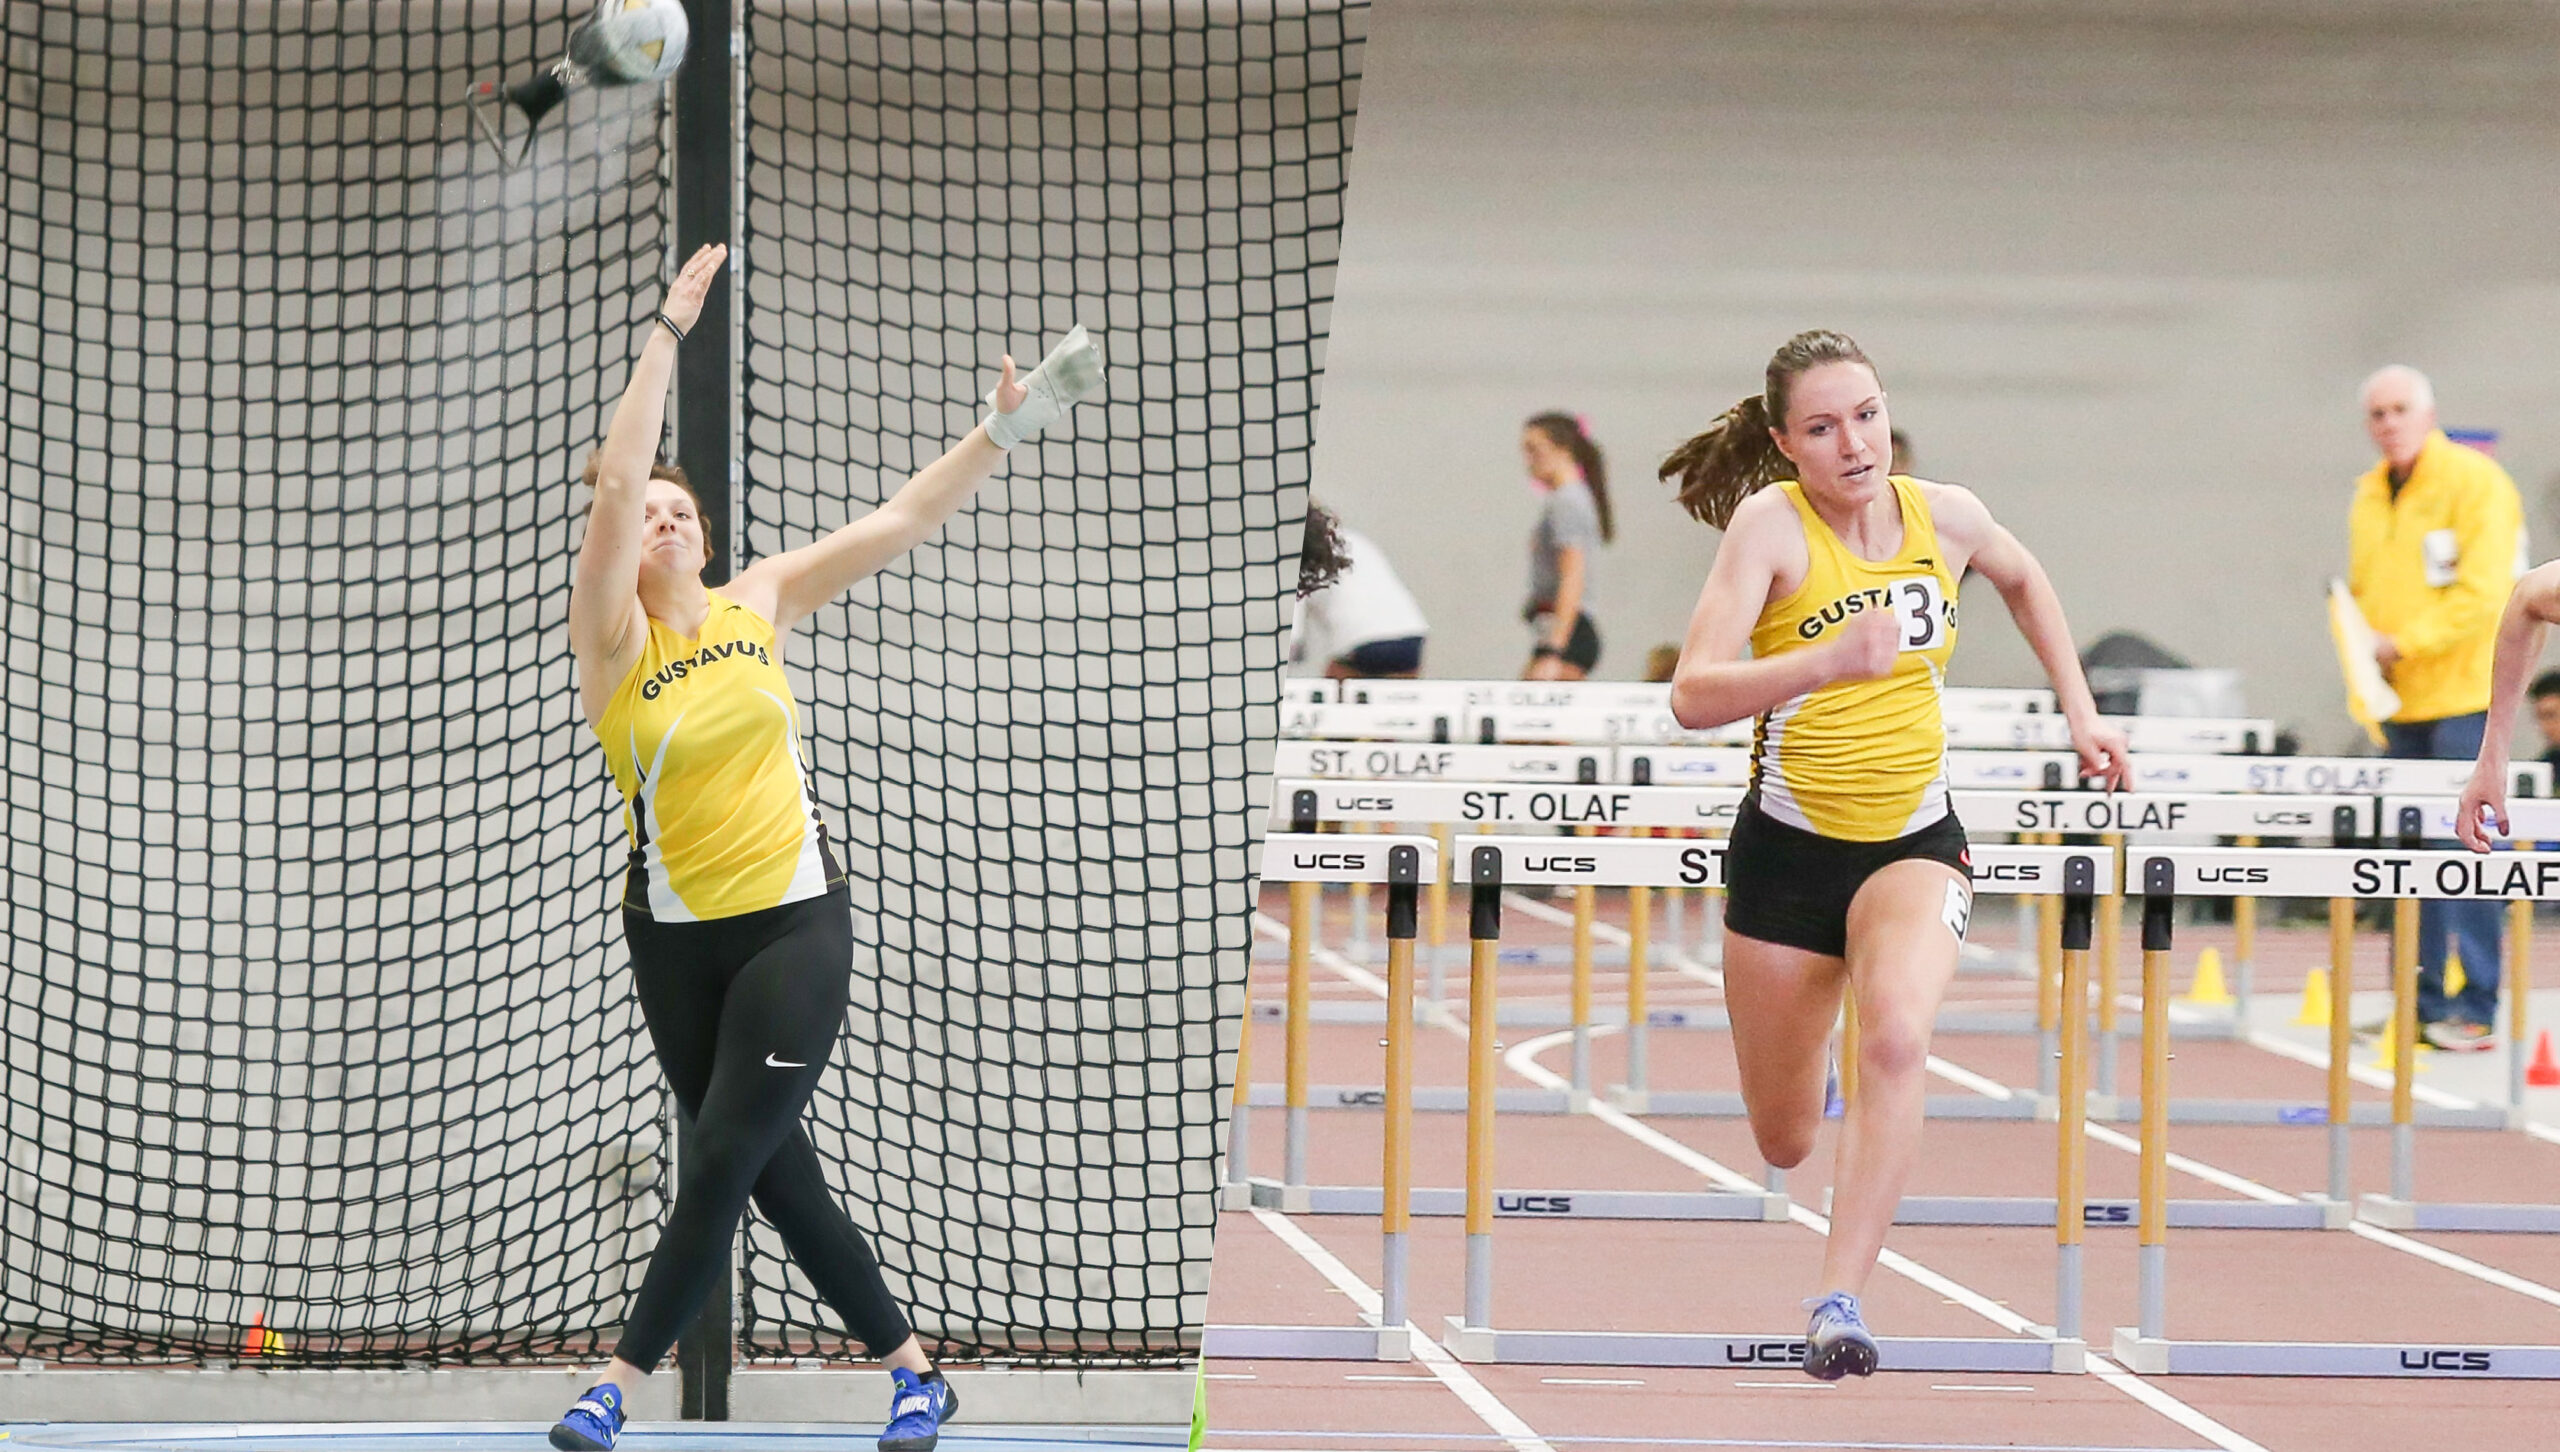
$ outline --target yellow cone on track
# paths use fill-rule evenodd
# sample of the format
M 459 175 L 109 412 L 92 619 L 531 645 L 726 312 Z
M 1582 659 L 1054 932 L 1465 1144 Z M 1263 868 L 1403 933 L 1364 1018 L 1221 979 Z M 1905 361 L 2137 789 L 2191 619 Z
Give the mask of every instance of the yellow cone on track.
M 2395 1070 L 2397 1066 L 2396 1058 L 2397 1034 L 2396 1029 L 2387 1029 L 2379 1038 L 2375 1068 L 2385 1071 Z M 2417 1045 L 2418 1057 L 2413 1063 L 2413 1071 L 2424 1071 L 2428 1066 L 2427 1059 L 2434 1049 L 2422 1040 Z
M 2234 1001 L 2226 985 L 2218 950 L 2207 946 L 2200 952 L 2190 990 L 2179 1001 L 2190 1006 L 2205 1007 L 2229 1007 Z
M 2332 1013 L 2331 990 L 2326 968 L 2314 966 L 2309 971 L 2305 981 L 2301 1006 L 2293 1021 L 2296 1026 L 2326 1026 Z

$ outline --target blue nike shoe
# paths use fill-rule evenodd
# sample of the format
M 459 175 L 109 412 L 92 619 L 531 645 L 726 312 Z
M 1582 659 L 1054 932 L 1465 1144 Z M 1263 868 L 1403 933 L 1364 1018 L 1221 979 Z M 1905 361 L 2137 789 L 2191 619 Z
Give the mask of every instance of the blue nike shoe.
M 589 1389 L 563 1416 L 548 1435 L 551 1445 L 562 1452 L 611 1452 L 625 1421 L 623 1394 L 617 1384 L 607 1381 Z
M 1812 1311 L 1804 1369 L 1808 1375 L 1823 1381 L 1836 1381 L 1847 1375 L 1868 1376 L 1878 1368 L 1878 1344 L 1863 1322 L 1857 1296 L 1837 1291 L 1806 1303 Z
M 938 1370 L 920 1376 L 902 1368 L 892 1368 L 893 1396 L 889 1419 L 878 1442 L 879 1452 L 934 1452 L 940 1428 L 956 1416 L 958 1403 L 956 1393 Z

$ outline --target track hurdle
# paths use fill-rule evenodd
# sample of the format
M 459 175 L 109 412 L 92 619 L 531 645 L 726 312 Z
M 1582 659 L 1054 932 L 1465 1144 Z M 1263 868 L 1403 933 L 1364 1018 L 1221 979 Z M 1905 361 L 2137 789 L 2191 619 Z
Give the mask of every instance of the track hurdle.
M 2307 849 L 2196 848 L 2138 850 L 2128 861 L 2128 875 L 2144 898 L 2143 1117 L 2137 1326 L 2116 1329 L 2115 1356 L 2138 1373 L 2159 1374 L 2560 1379 L 2560 1346 L 2178 1341 L 2167 1336 L 2166 1108 L 2168 1087 L 2166 959 L 2172 945 L 2175 902 L 2180 895 L 2376 899 L 2407 903 L 2425 899 L 2560 901 L 2560 854 Z M 2397 1042 L 2393 1113 L 2393 1198 L 2405 1204 L 2414 1171 L 2414 1124 L 2409 1111 L 2414 1039 L 2403 1036 Z M 2500 1213 L 2498 1224 L 2467 1227 L 2507 1230 L 2560 1229 L 2560 1206 L 2467 1207 Z M 2398 1032 L 2412 1025 L 2411 973 L 2395 966 Z M 2410 935 L 2396 932 L 2395 958 L 2410 957 Z
M 1291 883 L 1356 882 L 1385 885 L 1388 899 L 1386 918 L 1388 1011 L 1384 1049 L 1385 1125 L 1381 1188 L 1365 1212 L 1381 1216 L 1381 1313 L 1366 1327 L 1225 1326 L 1214 1329 L 1215 1355 L 1283 1359 L 1403 1360 L 1408 1358 L 1407 1249 L 1411 1179 L 1412 1041 L 1415 1014 L 1414 965 L 1422 882 L 1437 873 L 1437 843 L 1431 838 L 1378 836 L 1352 839 L 1310 834 L 1274 834 L 1264 840 L 1261 879 Z M 1288 1164 L 1303 1203 L 1303 1120 L 1293 1113 Z M 1242 1162 L 1244 1100 L 1239 1097 L 1230 1135 L 1230 1176 Z M 1240 1042 L 1238 1061 L 1240 1086 L 1247 1056 Z M 1248 1018 L 1242 1038 L 1249 1042 L 1251 1026 Z M 1293 1062 L 1303 1047 L 1292 1045 Z
M 1590 826 L 1727 830 L 1743 795 L 1741 788 L 1713 788 L 1373 782 L 1280 781 L 1275 788 L 1274 818 L 1300 827 L 1354 823 L 1451 823 L 1496 828 Z M 1647 1114 L 1731 1118 L 1743 1114 L 1739 1095 L 1729 1092 L 1658 1092 L 1632 1073 L 1617 1095 L 1621 1106 L 1640 1105 Z M 2025 1092 L 2006 1100 L 1962 1093 L 1929 1096 L 1929 1113 L 1938 1118 L 2023 1119 L 2039 1117 L 2039 1097 Z M 1582 1072 L 1562 1096 L 1515 1089 L 1503 1095 L 1506 1112 L 1578 1112 L 1591 1098 L 1587 1046 L 1575 1055 Z M 1566 1021 L 1582 1046 L 1595 1026 L 1588 980 L 1591 953 L 1587 937 L 1576 944 L 1574 1005 Z M 1646 1014 L 1645 1027 L 1723 1029 L 1728 1023 L 1722 1011 Z M 1374 1103 L 1374 1095 L 1346 1088 L 1318 1091 L 1313 1099 L 1355 1105 Z M 1425 1111 L 1461 1107 L 1449 1096 L 1430 1095 L 1417 1105 Z M 1589 921 L 1590 897 L 1578 898 L 1577 925 Z M 1668 841 L 1721 848 L 1721 841 L 1685 837 Z M 1721 876 L 1705 884 L 1670 884 L 1721 891 Z
M 1463 1361 L 1531 1364 L 1713 1367 L 1799 1364 L 1805 1351 L 1800 1338 L 1789 1336 L 1515 1330 L 1493 1326 L 1493 1066 L 1498 1007 L 1494 982 L 1503 887 L 1545 885 L 1700 886 L 1721 880 L 1723 845 L 1717 842 L 1635 838 L 1578 840 L 1490 837 L 1468 843 L 1468 876 L 1476 898 L 1470 927 L 1477 946 L 1469 1028 L 1470 1088 L 1464 1313 L 1450 1318 L 1442 1343 Z M 1883 1364 L 1890 1369 L 1940 1372 L 2075 1373 L 2083 1369 L 2085 1346 L 2075 1338 L 2054 1336 L 2030 1338 L 1882 1338 Z M 1984 846 L 1974 848 L 1976 892 L 2065 892 L 2085 925 L 2101 876 L 2115 873 L 2114 855 L 2084 848 Z M 2078 1307 L 2078 1214 L 2056 1216 L 2058 1288 Z M 2066 1201 L 2074 1192 L 2067 1175 L 2056 1194 Z M 1749 1182 L 1733 1174 L 1729 1183 L 1739 1190 Z M 2066 957 L 2086 951 L 2085 936 Z
M 2532 984 L 2530 952 L 2534 931 L 2532 903 L 2520 900 L 2509 904 L 2502 987 L 2508 1012 L 2508 1101 L 2510 1128 L 2522 1125 L 2531 1029 L 2530 993 Z M 2404 838 L 2452 839 L 2457 800 L 2443 797 L 2389 796 L 2381 801 L 2382 819 Z M 2560 842 L 2560 799 L 2517 797 L 2507 803 L 2508 837 L 2520 842 Z

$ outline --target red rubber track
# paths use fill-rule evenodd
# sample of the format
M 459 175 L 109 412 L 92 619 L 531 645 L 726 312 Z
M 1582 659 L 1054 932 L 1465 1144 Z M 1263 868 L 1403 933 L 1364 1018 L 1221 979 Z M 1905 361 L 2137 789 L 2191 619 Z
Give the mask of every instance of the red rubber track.
M 1473 1366 L 1464 1370 L 1554 1449 L 1614 1445 L 1605 1440 L 1909 1447 L 2203 1448 L 2216 1441 L 2094 1376 L 1993 1377 L 1892 1373 L 1825 1387 L 1795 1372 Z M 2176 1338 L 2560 1345 L 2560 1308 L 2349 1232 L 2172 1231 L 2167 1331 Z M 1505 1220 L 1494 1229 L 1494 1324 L 1505 1328 L 1798 1333 L 1820 1264 L 1820 1237 L 1801 1224 Z M 2430 1431 L 2498 1447 L 2560 1442 L 2560 1383 L 2164 1377 L 2141 1379 L 2248 1441 L 2281 1452 L 2399 1452 Z M 1211 1362 L 1212 1447 L 1511 1447 L 1422 1363 Z M 1495 1182 L 1504 1189 L 1714 1189 L 1685 1166 L 1591 1116 L 1519 1115 L 1497 1120 Z M 1213 1323 L 1350 1325 L 1349 1300 L 1251 1211 L 1222 1216 L 1209 1299 Z M 1888 1247 L 2037 1323 L 2053 1318 L 2054 1234 L 2048 1229 L 1895 1227 Z M 1932 1119 L 1911 1193 L 2051 1195 L 2056 1143 L 2052 1124 Z M 2416 1164 L 2421 1199 L 2560 1201 L 2560 1145 L 2517 1132 L 2420 1131 Z M 2289 1194 L 2326 1185 L 2326 1128 L 2172 1126 L 2170 1150 Z M 2324 1072 L 2239 1041 L 2178 1039 L 2171 1074 L 2176 1095 L 2322 1100 Z M 1999 1327 L 1937 1292 L 1880 1268 L 1865 1297 L 1869 1323 L 1886 1336 L 1999 1336 Z M 1462 1306 L 1463 1224 L 1457 1217 L 1415 1217 L 1410 1242 L 1412 1323 L 1435 1332 Z M 2135 1233 L 2093 1228 L 2087 1235 L 2085 1329 L 2095 1351 L 2136 1318 Z M 1381 1118 L 1371 1111 L 1314 1112 L 1308 1176 L 1314 1184 L 1378 1184 Z M 1650 1037 L 1655 1089 L 1732 1089 L 1731 1043 L 1722 1031 L 1657 1029 Z M 2408 1238 L 2548 1287 L 2560 1287 L 2560 1236 L 2422 1235 Z M 1374 1085 L 1380 1077 L 1379 1027 L 1317 1023 L 1312 1034 L 1313 1082 Z M 2293 1001 L 2307 966 L 2327 958 L 2324 927 L 2262 928 L 2257 955 L 2259 992 Z M 2034 1085 L 2032 1037 L 1942 1033 L 1937 1056 L 2005 1085 Z M 1413 1181 L 1420 1187 L 1464 1184 L 1463 1115 L 1416 1114 Z M 1741 1121 L 1654 1117 L 1649 1126 L 1743 1174 L 1763 1168 Z M 1298 1217 L 1293 1222 L 1373 1289 L 1381 1252 L 1374 1218 Z M 1432 1027 L 1416 1031 L 1416 1084 L 1463 1084 L 1462 1035 Z M 1565 969 L 1505 965 L 1500 986 L 1505 1005 L 1566 1003 Z M 1961 977 L 1950 1006 L 2033 1010 L 2029 981 Z M 1654 1009 L 1716 1004 L 1712 984 L 1669 967 L 1658 947 L 1650 994 Z M 2093 1140 L 2087 1153 L 2092 1196 L 2133 1196 L 2136 1157 Z M 2388 1189 L 2388 1131 L 2355 1133 L 2356 1193 Z M 1281 1175 L 1284 1115 L 1257 1109 L 1249 1141 L 1254 1174 Z M 1283 1078 L 1283 1026 L 1255 1019 L 1251 1077 L 1269 1085 Z M 1567 929 L 1516 907 L 1505 912 L 1505 946 L 1566 944 Z M 1832 1129 L 1810 1161 L 1787 1177 L 1797 1204 L 1819 1209 L 1828 1182 Z M 2177 971 L 2183 981 L 2204 945 L 2231 954 L 2230 928 L 2181 928 Z M 1377 1003 L 1374 993 L 1322 961 L 1314 977 L 1318 1000 Z M 1603 1090 L 1625 1078 L 1622 1035 L 1595 1039 L 1594 1084 Z M 2358 989 L 2387 987 L 2380 935 L 2360 935 Z M 1253 970 L 1257 1004 L 1282 1002 L 1285 965 L 1263 960 Z M 2172 1169 L 2171 1195 L 2230 1198 L 2235 1192 Z M 1624 969 L 1596 972 L 1601 1013 L 1623 1005 Z M 2120 991 L 2138 991 L 2139 956 L 2128 920 Z M 1975 936 L 2008 945 L 2006 910 L 1983 914 Z M 1559 1039 L 1536 1057 L 1554 1075 L 1570 1072 L 1570 1046 Z M 1451 1020 L 1464 1027 L 1463 956 L 1448 983 Z M 2120 1093 L 2136 1091 L 2138 1044 L 2121 1047 Z M 1601 921 L 1624 925 L 1623 895 L 1602 894 Z M 2540 1118 L 2560 1121 L 2560 1091 L 2536 1091 Z M 1344 941 L 1340 895 L 1328 902 L 1327 940 Z M 1509 1028 L 1505 1049 L 1553 1029 Z M 1264 913 L 1285 922 L 1285 896 L 1273 890 Z M 2387 1091 L 2358 1085 L 2358 1100 L 2387 1102 Z M 1502 1085 L 1529 1084 L 1505 1064 Z M 1933 1095 L 1966 1092 L 1933 1078 Z

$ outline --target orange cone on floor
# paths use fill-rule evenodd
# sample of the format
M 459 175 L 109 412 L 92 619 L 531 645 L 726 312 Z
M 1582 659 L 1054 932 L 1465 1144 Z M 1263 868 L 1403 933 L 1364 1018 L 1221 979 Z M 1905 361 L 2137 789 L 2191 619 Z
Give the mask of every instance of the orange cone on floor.
M 2325 967 L 2315 966 L 2309 970 L 2305 981 L 2301 1007 L 2293 1021 L 2296 1026 L 2325 1026 L 2331 1017 L 2332 1009 L 2331 993 L 2328 975 Z
M 2206 946 L 2199 954 L 2195 974 L 2188 993 L 2177 1001 L 2193 1007 L 2229 1007 L 2235 1003 L 2225 981 L 2218 949 Z
M 264 1328 L 262 1311 L 254 1313 L 247 1327 L 241 1348 L 241 1356 L 250 1358 L 284 1351 L 284 1341 L 280 1334 Z
M 2555 1060 L 2550 1030 L 2546 1028 L 2539 1035 L 2533 1059 L 2526 1072 L 2526 1084 L 2535 1087 L 2560 1087 L 2560 1060 Z

